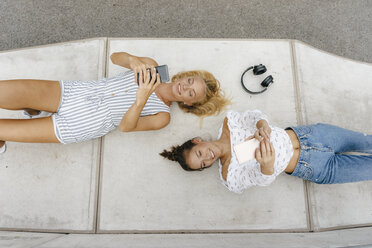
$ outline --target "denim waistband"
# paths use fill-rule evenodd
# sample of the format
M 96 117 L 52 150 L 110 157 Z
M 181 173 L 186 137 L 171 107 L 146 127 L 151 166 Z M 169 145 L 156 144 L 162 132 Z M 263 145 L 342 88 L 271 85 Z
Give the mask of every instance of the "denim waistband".
M 311 126 L 294 126 L 292 127 L 288 127 L 284 130 L 293 130 L 297 137 L 299 141 L 300 145 L 300 153 L 299 157 L 298 162 L 295 169 L 292 173 L 287 173 L 286 171 L 286 174 L 294 176 L 298 176 L 305 173 L 308 163 L 305 161 L 308 161 L 309 155 L 309 154 L 306 149 L 303 149 L 306 147 L 307 139 L 310 134 L 311 136 L 312 130 Z
M 297 136 L 301 143 L 301 139 L 307 138 L 312 132 L 312 127 L 309 125 L 304 125 L 302 126 L 297 126 L 287 127 L 286 130 L 290 129 L 294 131 L 295 132 Z

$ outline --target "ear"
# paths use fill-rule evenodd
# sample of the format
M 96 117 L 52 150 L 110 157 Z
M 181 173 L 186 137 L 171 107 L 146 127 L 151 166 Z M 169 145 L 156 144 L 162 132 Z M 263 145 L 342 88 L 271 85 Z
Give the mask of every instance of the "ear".
M 192 139 L 192 143 L 195 144 L 200 144 L 198 143 L 202 142 L 202 139 L 200 137 L 196 137 Z

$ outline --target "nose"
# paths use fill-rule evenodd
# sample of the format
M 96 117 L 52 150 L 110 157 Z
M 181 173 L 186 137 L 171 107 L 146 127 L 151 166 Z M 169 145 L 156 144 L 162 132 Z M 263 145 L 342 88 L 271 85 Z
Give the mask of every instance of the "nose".
M 183 90 L 188 90 L 190 87 L 188 84 L 183 84 Z
M 205 150 L 207 151 L 204 151 L 204 159 L 203 157 L 204 161 L 212 160 L 212 155 L 211 155 L 209 150 Z

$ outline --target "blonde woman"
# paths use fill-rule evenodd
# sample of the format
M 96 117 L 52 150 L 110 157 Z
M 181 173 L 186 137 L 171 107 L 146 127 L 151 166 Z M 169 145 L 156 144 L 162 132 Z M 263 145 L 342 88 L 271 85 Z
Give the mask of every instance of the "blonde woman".
M 4 141 L 46 143 L 69 143 L 80 142 L 100 137 L 115 129 L 125 132 L 156 130 L 165 127 L 170 121 L 170 111 L 169 107 L 172 102 L 177 102 L 183 111 L 202 117 L 217 114 L 228 104 L 228 100 L 223 96 L 219 83 L 212 74 L 206 71 L 189 71 L 176 74 L 169 83 L 160 83 L 160 79 L 154 68 L 159 64 L 151 58 L 134 56 L 124 52 L 111 54 L 111 59 L 114 64 L 130 69 L 111 78 L 106 78 L 96 81 L 56 81 L 34 80 L 10 80 L 0 81 L 0 108 L 11 110 L 26 110 L 29 115 L 44 111 L 53 113 L 50 117 L 16 120 L 18 119 L 0 119 L 0 152 L 5 152 L 6 146 Z

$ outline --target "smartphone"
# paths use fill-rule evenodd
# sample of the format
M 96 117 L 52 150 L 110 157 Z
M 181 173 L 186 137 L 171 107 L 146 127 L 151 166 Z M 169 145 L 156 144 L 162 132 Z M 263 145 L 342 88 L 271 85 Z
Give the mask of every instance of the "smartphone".
M 168 66 L 166 65 L 161 65 L 156 67 L 155 66 L 156 71 L 159 75 L 160 76 L 160 80 L 163 84 L 163 82 L 167 82 L 170 81 L 169 77 Z M 151 79 L 151 70 L 150 68 L 146 69 L 150 71 L 150 81 Z M 137 78 L 139 78 L 139 72 L 137 75 Z
M 255 151 L 258 147 L 259 148 L 260 143 L 261 142 L 254 138 L 252 139 L 251 139 L 242 143 L 235 145 L 233 148 L 239 164 L 241 164 L 249 161 L 255 158 Z

